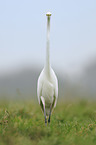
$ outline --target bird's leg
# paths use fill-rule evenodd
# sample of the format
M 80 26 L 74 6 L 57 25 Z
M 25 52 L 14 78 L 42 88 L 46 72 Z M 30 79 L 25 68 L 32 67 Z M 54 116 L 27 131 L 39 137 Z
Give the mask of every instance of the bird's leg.
M 47 125 L 47 121 L 45 108 L 44 106 L 44 113 L 45 121 L 45 125 Z
M 50 123 L 50 119 L 53 106 L 54 108 L 55 101 L 56 99 L 54 95 L 53 99 L 54 97 L 53 102 L 50 107 L 49 117 L 48 122 L 49 123 Z
M 52 105 L 51 105 L 49 114 L 48 123 L 50 123 L 51 111 Z
M 41 95 L 40 101 L 40 105 L 42 109 L 44 112 L 45 122 L 45 126 L 47 123 L 47 121 L 45 108 L 45 102 L 43 97 Z

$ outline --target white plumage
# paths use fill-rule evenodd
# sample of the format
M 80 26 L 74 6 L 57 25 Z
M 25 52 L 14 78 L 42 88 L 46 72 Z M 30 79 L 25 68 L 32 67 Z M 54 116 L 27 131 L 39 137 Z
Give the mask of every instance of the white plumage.
M 57 100 L 58 96 L 58 83 L 57 78 L 53 70 L 50 65 L 49 52 L 49 41 L 50 25 L 50 19 L 51 13 L 49 12 L 46 14 L 47 18 L 47 40 L 46 55 L 46 61 L 45 66 L 40 75 L 38 79 L 37 86 L 37 94 L 39 103 L 41 107 L 44 112 L 45 119 L 45 123 L 47 123 L 47 119 L 46 116 L 49 116 L 48 121 L 49 123 L 50 121 L 50 119 L 51 113 L 53 109 L 56 105 Z

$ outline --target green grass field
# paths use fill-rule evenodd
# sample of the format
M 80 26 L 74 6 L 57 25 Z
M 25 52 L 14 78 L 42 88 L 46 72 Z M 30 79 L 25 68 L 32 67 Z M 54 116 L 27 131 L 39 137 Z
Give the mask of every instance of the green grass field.
M 14 102 L 1 102 L 0 105 L 0 145 L 52 145 L 95 145 L 96 143 L 96 102 L 79 101 L 74 103 L 70 102 L 63 103 L 58 102 L 57 105 L 52 114 L 51 121 L 50 125 L 45 126 L 44 121 L 44 117 L 40 107 L 38 103 L 31 101 L 22 101 L 16 101 L 18 102 L 12 101 Z

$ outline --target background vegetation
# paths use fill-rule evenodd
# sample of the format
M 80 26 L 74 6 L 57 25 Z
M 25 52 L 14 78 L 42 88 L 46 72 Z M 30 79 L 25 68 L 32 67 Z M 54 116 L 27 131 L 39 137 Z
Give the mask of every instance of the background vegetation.
M 33 100 L 29 101 L 31 100 L 27 101 L 14 101 L 8 102 L 10 101 L 4 101 L 0 102 L 0 145 L 49 145 L 47 144 L 54 145 L 82 145 L 80 144 L 89 145 L 95 145 L 96 143 L 96 102 L 89 102 L 85 100 L 86 101 L 83 100 L 75 102 L 69 101 L 64 102 L 59 100 L 56 107 L 53 112 L 50 125 L 45 126 L 43 114 L 39 106 L 36 101 Z

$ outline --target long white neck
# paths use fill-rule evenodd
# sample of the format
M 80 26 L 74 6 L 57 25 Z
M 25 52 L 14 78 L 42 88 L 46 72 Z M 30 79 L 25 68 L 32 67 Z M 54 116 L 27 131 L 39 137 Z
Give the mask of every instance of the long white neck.
M 49 36 L 50 38 L 49 34 L 50 36 L 50 16 L 47 16 L 47 38 L 46 51 L 46 57 L 45 70 L 48 75 L 50 75 L 50 57 L 49 53 L 50 45 L 50 41 Z

